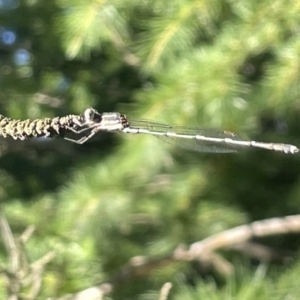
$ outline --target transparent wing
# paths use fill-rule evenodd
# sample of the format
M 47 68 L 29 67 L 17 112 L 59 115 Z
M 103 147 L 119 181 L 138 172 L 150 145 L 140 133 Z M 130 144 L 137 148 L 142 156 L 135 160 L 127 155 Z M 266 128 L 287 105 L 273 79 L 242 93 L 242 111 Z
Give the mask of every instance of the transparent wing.
M 215 129 L 202 129 L 190 127 L 186 127 L 175 125 L 170 125 L 162 124 L 145 120 L 140 120 L 136 121 L 134 120 L 129 122 L 130 128 L 148 130 L 149 135 L 155 132 L 170 133 L 170 132 L 175 133 L 179 135 L 183 135 L 188 136 L 185 138 L 173 136 L 172 137 L 165 135 L 154 135 L 164 141 L 177 147 L 202 152 L 227 153 L 234 152 L 239 150 L 243 146 L 237 145 L 227 144 L 224 139 L 227 138 L 238 141 L 242 141 L 242 139 L 232 132 Z M 203 136 L 211 138 L 215 138 L 219 141 L 205 141 L 200 139 L 196 139 L 196 136 Z

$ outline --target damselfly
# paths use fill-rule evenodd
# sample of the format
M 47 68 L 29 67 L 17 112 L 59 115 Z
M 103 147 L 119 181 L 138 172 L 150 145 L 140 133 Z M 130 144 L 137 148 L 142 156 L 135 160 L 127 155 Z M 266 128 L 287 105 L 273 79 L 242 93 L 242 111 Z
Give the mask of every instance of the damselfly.
M 116 131 L 129 134 L 147 134 L 159 137 L 169 142 L 174 143 L 180 147 L 194 150 L 202 152 L 235 152 L 245 147 L 254 147 L 283 152 L 287 154 L 296 154 L 299 150 L 296 146 L 288 144 L 276 143 L 268 143 L 253 141 L 245 141 L 232 132 L 215 129 L 205 129 L 191 128 L 173 125 L 167 125 L 144 120 L 136 121 L 129 121 L 126 116 L 118 112 L 100 113 L 92 108 L 87 108 L 82 116 L 83 120 L 82 125 L 91 129 L 91 132 L 78 140 L 67 139 L 80 144 L 83 144 L 98 132 L 101 131 Z

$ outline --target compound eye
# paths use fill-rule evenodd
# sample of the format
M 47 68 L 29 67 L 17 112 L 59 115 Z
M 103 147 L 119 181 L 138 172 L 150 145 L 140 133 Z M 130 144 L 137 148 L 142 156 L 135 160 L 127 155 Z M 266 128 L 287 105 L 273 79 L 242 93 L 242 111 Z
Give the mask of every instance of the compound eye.
M 90 108 L 89 108 L 85 110 L 83 114 L 84 122 L 87 123 L 93 122 L 95 113 L 94 114 L 94 109 Z

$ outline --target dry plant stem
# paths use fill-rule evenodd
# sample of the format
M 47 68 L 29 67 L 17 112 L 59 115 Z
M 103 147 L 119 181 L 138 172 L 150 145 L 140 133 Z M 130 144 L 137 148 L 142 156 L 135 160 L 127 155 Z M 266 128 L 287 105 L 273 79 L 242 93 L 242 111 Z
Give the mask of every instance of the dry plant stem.
M 233 270 L 232 265 L 214 251 L 221 249 L 227 249 L 235 245 L 247 242 L 248 241 L 253 238 L 290 233 L 300 233 L 300 215 L 294 215 L 281 218 L 274 218 L 260 221 L 256 221 L 250 224 L 236 227 L 225 231 L 198 242 L 191 244 L 187 249 L 181 246 L 178 246 L 173 253 L 157 259 L 154 259 L 146 257 L 135 257 L 130 260 L 129 263 L 122 267 L 116 275 L 108 281 L 114 286 L 127 282 L 135 277 L 144 276 L 148 274 L 153 270 L 160 268 L 177 261 L 186 261 L 197 260 L 201 265 L 205 266 L 209 265 L 213 267 L 214 271 L 223 276 L 232 274 Z
M 168 282 L 166 282 L 163 286 L 160 291 L 159 299 L 157 300 L 167 300 L 168 297 L 171 289 L 172 287 L 172 283 Z
M 256 221 L 250 224 L 246 225 L 242 225 L 226 231 L 220 233 L 212 236 L 199 242 L 194 243 L 190 246 L 188 251 L 193 259 L 200 255 L 204 252 L 212 252 L 221 249 L 227 248 L 232 245 L 242 243 L 248 241 L 252 238 L 258 238 L 275 235 L 293 233 L 300 233 L 300 215 L 293 215 L 280 218 L 276 218 L 268 219 L 260 221 Z
M 292 259 L 296 254 L 295 252 L 279 250 L 274 248 L 263 245 L 253 242 L 245 242 L 243 243 L 237 244 L 230 247 L 228 247 L 232 250 L 235 250 L 251 258 L 253 258 L 266 263 L 274 262 L 278 262 L 282 263 L 287 262 L 287 261 Z
M 35 230 L 36 229 L 34 225 L 31 225 L 26 228 L 26 229 L 19 238 L 21 242 L 25 244 L 29 239 L 31 237 Z
M 34 232 L 34 226 L 29 226 L 18 238 L 14 238 L 9 225 L 3 213 L 0 210 L 0 227 L 3 243 L 7 251 L 9 258 L 9 266 L 7 269 L 2 267 L 3 272 L 2 273 L 6 275 L 6 284 L 8 300 L 12 300 L 25 299 L 32 300 L 36 299 L 40 292 L 41 288 L 41 284 L 43 277 L 43 273 L 46 264 L 50 262 L 55 257 L 55 253 L 51 251 L 36 261 L 30 264 L 25 249 L 25 243 Z M 27 286 L 27 292 L 25 296 L 23 293 L 21 297 L 21 289 Z
M 256 238 L 283 234 L 300 233 L 300 215 L 294 215 L 281 218 L 275 218 L 258 221 L 245 225 L 240 226 L 227 230 L 198 242 L 192 244 L 188 247 L 178 246 L 175 251 L 163 257 L 155 259 L 147 257 L 141 256 L 131 258 L 129 262 L 118 271 L 116 275 L 112 277 L 106 282 L 89 288 L 76 294 L 64 296 L 58 300 L 80 300 L 84 299 L 91 300 L 102 299 L 104 295 L 109 294 L 114 289 L 118 288 L 119 285 L 126 283 L 137 277 L 148 275 L 152 271 L 156 269 L 161 268 L 175 262 L 196 260 L 202 265 L 209 265 L 213 267 L 215 271 L 224 276 L 232 275 L 233 269 L 232 265 L 214 251 L 221 249 L 231 249 L 236 245 L 240 245 L 246 243 L 253 238 Z M 78 296 L 80 295 L 87 295 L 89 291 L 93 291 L 95 298 L 84 298 Z
M 30 286 L 29 291 L 27 294 L 27 299 L 36 299 L 40 292 L 42 283 L 43 275 L 44 270 L 46 265 L 54 259 L 56 255 L 56 251 L 50 251 L 41 258 L 34 262 L 29 266 L 29 272 L 27 272 L 22 280 L 22 286 Z
M 0 225 L 1 233 L 4 245 L 9 256 L 9 266 L 6 273 L 6 277 L 7 284 L 6 284 L 8 300 L 18 300 L 18 295 L 20 288 L 20 282 L 18 281 L 19 259 L 19 255 L 17 247 L 10 227 L 3 213 L 0 211 Z
M 9 270 L 10 273 L 15 273 L 17 270 L 19 266 L 18 261 L 18 253 L 16 244 L 10 227 L 5 217 L 1 211 L 0 213 L 0 223 L 1 233 L 6 250 L 10 257 L 10 262 L 11 262 Z
M 58 298 L 49 298 L 46 300 L 102 300 L 104 296 L 112 292 L 112 288 L 111 284 L 102 284 L 100 285 L 91 287 L 87 289 L 81 291 L 75 294 L 70 294 L 62 296 L 64 297 Z
M 78 129 L 82 124 L 82 117 L 77 115 L 69 115 L 62 117 L 56 117 L 52 119 L 48 118 L 31 120 L 30 119 L 24 120 L 16 120 L 0 115 L 0 135 L 5 138 L 9 136 L 16 140 L 24 140 L 29 138 L 40 137 L 46 137 L 61 136 L 63 137 L 65 133 L 70 132 L 81 133 Z

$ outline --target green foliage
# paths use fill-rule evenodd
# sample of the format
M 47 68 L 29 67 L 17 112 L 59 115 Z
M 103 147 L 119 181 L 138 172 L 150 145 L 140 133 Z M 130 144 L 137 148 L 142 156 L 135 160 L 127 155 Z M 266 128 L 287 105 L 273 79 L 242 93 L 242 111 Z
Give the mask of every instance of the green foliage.
M 81 113 L 86 108 L 92 106 L 101 111 L 123 111 L 129 118 L 146 119 L 178 125 L 222 128 L 247 135 L 261 141 L 282 142 L 300 145 L 299 130 L 299 20 L 300 6 L 297 1 L 246 1 L 184 0 L 146 1 L 52 0 L 47 2 L 25 1 L 12 10 L 0 9 L 2 27 L 16 32 L 17 40 L 13 45 L 0 45 L 0 112 L 12 118 L 39 118 Z M 57 251 L 57 257 L 46 266 L 40 298 L 60 296 L 90 287 L 111 278 L 134 256 L 160 257 L 170 253 L 181 244 L 190 244 L 230 228 L 255 220 L 299 213 L 299 157 L 252 149 L 230 155 L 194 153 L 176 148 L 150 136 L 99 133 L 90 143 L 79 146 L 60 139 L 20 142 L 2 138 L 0 146 L 0 192 L 2 207 L 14 234 L 20 235 L 28 225 L 35 224 L 36 230 L 25 247 L 31 262 L 36 260 L 51 250 Z M 173 282 L 172 299 L 297 299 L 298 292 L 299 263 L 295 261 L 289 266 L 260 266 L 254 272 L 252 265 L 240 256 L 239 264 L 234 264 L 237 274 L 221 285 L 209 274 L 209 281 L 189 263 L 174 263 L 128 282 L 114 292 L 112 299 L 157 299 L 160 288 L 166 282 Z M 293 235 L 263 242 L 277 249 L 298 250 L 299 238 Z M 16 49 L 27 49 L 31 58 L 23 64 L 14 63 Z M 0 260 L 3 266 L 8 260 L 5 248 L 1 245 Z M 0 280 L 0 298 L 5 298 L 4 282 Z
M 187 287 L 185 286 L 180 288 L 175 294 L 174 299 L 196 300 L 200 298 L 217 300 L 218 299 L 234 299 L 238 300 L 241 299 L 245 300 L 250 299 L 297 299 L 300 291 L 299 286 L 296 285 L 294 276 L 299 272 L 299 262 L 296 262 L 294 267 L 286 270 L 284 273 L 274 270 L 270 270 L 265 266 L 260 266 L 254 271 L 238 268 L 237 273 L 234 277 L 230 278 L 226 284 L 221 288 L 212 280 L 198 282 L 196 288 Z

